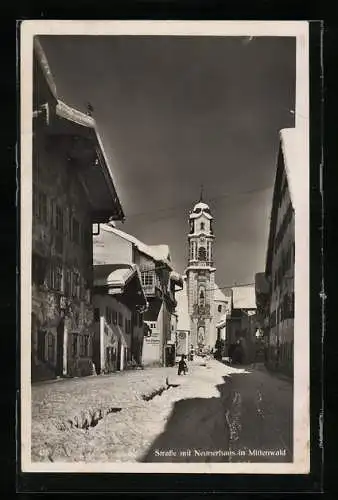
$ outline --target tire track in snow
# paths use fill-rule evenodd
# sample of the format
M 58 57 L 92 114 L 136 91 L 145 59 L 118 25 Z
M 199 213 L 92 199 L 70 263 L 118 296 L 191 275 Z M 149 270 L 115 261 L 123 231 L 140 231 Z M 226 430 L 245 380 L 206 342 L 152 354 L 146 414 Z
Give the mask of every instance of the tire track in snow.
M 229 458 L 229 462 L 233 461 L 232 460 L 232 452 L 235 448 L 235 442 L 239 440 L 241 429 L 242 398 L 241 395 L 238 391 L 234 391 L 233 397 L 231 401 L 230 408 L 226 412 L 225 417 L 229 432 L 229 449 L 230 453 Z

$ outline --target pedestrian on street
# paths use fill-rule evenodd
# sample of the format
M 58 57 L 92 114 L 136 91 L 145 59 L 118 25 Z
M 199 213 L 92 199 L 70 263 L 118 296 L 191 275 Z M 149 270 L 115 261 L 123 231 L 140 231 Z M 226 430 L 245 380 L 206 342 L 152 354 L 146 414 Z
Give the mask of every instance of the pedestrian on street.
M 187 364 L 185 360 L 186 356 L 183 354 L 181 357 L 181 359 L 178 364 L 178 375 L 181 375 L 182 373 L 182 371 L 185 376 L 188 371 L 188 367 Z
M 235 348 L 235 344 L 231 343 L 228 350 L 229 363 L 232 364 L 233 360 L 233 355 Z

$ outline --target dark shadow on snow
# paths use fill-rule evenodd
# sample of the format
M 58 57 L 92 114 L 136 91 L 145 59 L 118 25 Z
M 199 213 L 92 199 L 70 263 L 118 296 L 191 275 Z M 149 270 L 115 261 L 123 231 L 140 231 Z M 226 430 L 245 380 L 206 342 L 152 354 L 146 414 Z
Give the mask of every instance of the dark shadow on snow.
M 218 450 L 229 451 L 229 430 L 226 420 L 226 408 L 230 376 L 223 376 L 225 383 L 217 386 L 221 397 L 184 399 L 175 403 L 163 433 L 153 442 L 150 448 L 139 461 L 145 462 L 228 462 L 228 456 L 217 455 Z M 204 456 L 203 452 L 212 452 L 215 456 Z M 161 452 L 167 453 L 167 455 L 161 454 Z
M 271 415 L 267 415 L 266 421 L 257 414 L 256 399 L 252 394 L 256 392 L 257 380 L 255 384 L 255 390 L 250 388 L 250 381 L 252 372 L 249 367 L 241 366 L 238 371 L 223 377 L 224 383 L 216 385 L 221 397 L 184 399 L 175 403 L 163 433 L 157 437 L 143 457 L 139 458 L 139 462 L 229 462 L 229 451 L 234 448 L 232 444 L 231 428 L 228 417 L 230 408 L 232 408 L 235 395 L 238 391 L 242 393 L 242 397 L 245 401 L 245 408 L 241 417 L 245 423 L 241 433 L 240 439 L 235 446 L 239 447 L 252 446 L 261 437 L 261 447 L 269 449 L 283 446 L 277 431 L 271 431 L 269 425 L 271 421 Z M 286 457 L 268 457 L 232 458 L 231 462 L 286 462 L 292 461 L 292 424 L 287 417 L 285 425 L 291 426 L 286 432 L 287 437 L 286 444 L 291 453 Z M 266 397 L 275 399 L 274 395 L 269 393 Z M 291 407 L 284 413 L 293 412 Z M 264 411 L 270 411 L 267 406 Z M 278 409 L 278 396 L 277 398 L 277 411 Z

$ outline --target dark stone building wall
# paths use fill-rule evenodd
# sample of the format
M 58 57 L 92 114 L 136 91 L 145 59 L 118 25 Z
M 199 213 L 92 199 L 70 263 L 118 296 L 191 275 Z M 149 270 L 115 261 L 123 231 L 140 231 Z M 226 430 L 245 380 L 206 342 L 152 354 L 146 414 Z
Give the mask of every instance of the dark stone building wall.
M 49 378 L 58 375 L 89 375 L 91 371 L 92 340 L 93 330 L 93 313 L 90 290 L 92 285 L 92 232 L 90 208 L 76 171 L 68 157 L 65 142 L 56 138 L 51 139 L 37 130 L 33 146 L 33 189 L 32 276 L 32 379 Z

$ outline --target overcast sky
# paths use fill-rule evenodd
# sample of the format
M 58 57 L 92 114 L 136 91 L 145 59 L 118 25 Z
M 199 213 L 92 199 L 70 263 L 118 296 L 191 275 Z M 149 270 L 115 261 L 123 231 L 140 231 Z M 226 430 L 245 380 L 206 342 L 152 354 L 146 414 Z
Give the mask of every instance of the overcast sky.
M 58 36 L 40 38 L 50 64 L 60 99 L 83 111 L 88 101 L 92 104 L 96 121 L 108 156 L 116 186 L 126 217 L 126 223 L 119 227 L 149 244 L 169 244 L 171 257 L 179 272 L 184 272 L 187 260 L 188 211 L 199 198 L 200 184 L 204 185 L 205 201 L 209 203 L 215 218 L 215 247 L 216 279 L 219 286 L 253 282 L 255 273 L 264 270 L 270 211 L 278 145 L 278 130 L 294 126 L 295 64 L 295 38 L 264 37 L 251 40 L 235 37 L 202 37 Z

